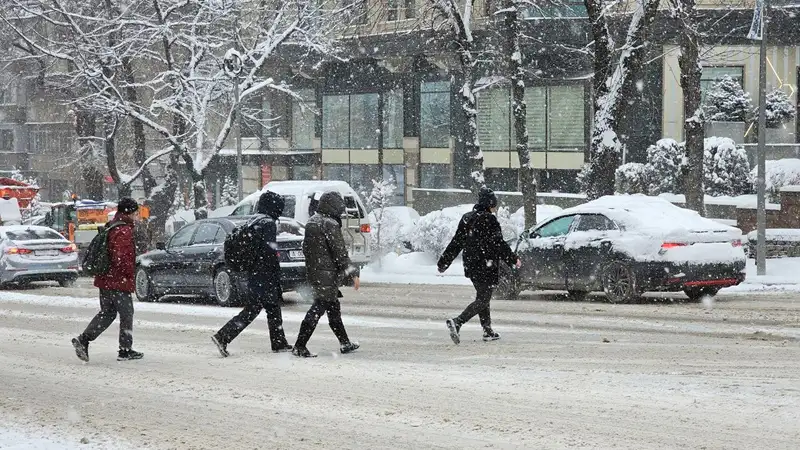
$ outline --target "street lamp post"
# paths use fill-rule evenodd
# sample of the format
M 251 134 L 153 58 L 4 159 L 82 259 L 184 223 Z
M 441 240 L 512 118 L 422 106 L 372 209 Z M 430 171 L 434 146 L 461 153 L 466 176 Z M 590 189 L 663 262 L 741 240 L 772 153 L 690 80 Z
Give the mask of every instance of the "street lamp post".
M 757 275 L 766 275 L 766 196 L 765 182 L 766 176 L 765 172 L 766 130 L 766 78 L 767 58 L 766 54 L 767 46 L 766 42 L 769 4 L 768 0 L 757 0 L 754 8 L 753 19 L 748 38 L 754 40 L 760 40 L 759 65 L 758 143 L 757 152 L 757 218 L 756 222 L 757 234 L 756 257 Z
M 235 124 L 236 156 L 237 186 L 237 195 L 238 201 L 242 201 L 243 197 L 243 169 L 241 137 L 241 109 L 240 105 L 238 76 L 242 69 L 242 58 L 240 53 L 234 49 L 229 49 L 224 58 L 226 73 L 233 79 L 235 110 Z

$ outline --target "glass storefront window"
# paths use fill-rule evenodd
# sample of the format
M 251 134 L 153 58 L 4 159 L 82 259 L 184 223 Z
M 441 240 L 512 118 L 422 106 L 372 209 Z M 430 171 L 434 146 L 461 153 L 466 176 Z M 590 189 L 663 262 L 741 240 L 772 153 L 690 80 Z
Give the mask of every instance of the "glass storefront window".
M 395 149 L 399 149 L 403 148 L 403 123 L 404 119 L 403 110 L 403 91 L 400 89 L 395 89 L 384 94 L 383 134 L 384 148 Z
M 420 185 L 422 188 L 437 189 L 446 189 L 452 187 L 451 178 L 451 166 L 446 164 L 419 164 L 420 178 Z
M 446 81 L 442 82 L 424 82 L 421 84 L 420 103 L 420 138 L 421 146 L 427 148 L 447 148 L 450 144 L 450 83 Z
M 323 97 L 323 123 L 322 144 L 324 148 L 349 148 L 349 130 L 350 126 L 349 95 L 327 95 Z
M 315 130 L 316 113 L 315 115 L 316 103 L 315 94 L 313 89 L 302 89 L 297 92 L 302 99 L 302 101 L 295 98 L 292 101 L 292 148 L 299 149 L 309 150 L 313 149 L 313 141 Z

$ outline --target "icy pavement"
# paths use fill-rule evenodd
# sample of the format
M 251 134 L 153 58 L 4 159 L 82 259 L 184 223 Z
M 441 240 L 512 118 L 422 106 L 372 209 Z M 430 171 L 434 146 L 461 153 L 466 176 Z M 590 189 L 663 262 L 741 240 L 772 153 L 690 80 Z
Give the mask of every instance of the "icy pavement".
M 455 263 L 443 274 L 438 273 L 435 259 L 421 252 L 417 252 L 401 255 L 391 254 L 384 257 L 380 264 L 374 263 L 362 271 L 362 281 L 368 283 L 403 284 L 448 285 L 471 285 L 470 281 L 463 276 L 463 266 L 459 261 Z M 767 259 L 767 276 L 756 276 L 757 270 L 753 259 L 747 259 L 747 276 L 745 282 L 738 286 L 722 290 L 729 292 L 786 291 L 800 292 L 800 258 Z
M 98 309 L 94 290 L 50 287 L 0 293 L 0 416 L 7 420 L 0 443 L 25 448 L 111 448 L 113 442 L 131 443 L 129 448 L 176 449 L 261 448 L 348 448 L 357 449 L 392 448 L 794 448 L 800 437 L 800 297 L 794 293 L 760 293 L 720 296 L 710 308 L 690 303 L 662 301 L 638 305 L 612 305 L 601 302 L 570 302 L 557 295 L 525 293 L 525 301 L 493 301 L 492 321 L 502 340 L 484 344 L 477 320 L 462 327 L 462 345 L 451 344 L 443 321 L 459 312 L 474 295 L 468 286 L 366 286 L 360 291 L 344 290 L 343 317 L 351 337 L 363 346 L 353 355 L 339 355 L 337 343 L 326 325 L 320 324 L 308 347 L 321 356 L 305 361 L 286 354 L 271 354 L 263 316 L 228 347 L 233 356 L 222 360 L 208 339 L 237 309 L 174 303 L 136 303 L 135 347 L 146 355 L 140 362 L 116 362 L 117 323 L 90 346 L 91 363 L 78 362 L 69 343 Z M 284 325 L 291 343 L 308 304 L 287 304 Z

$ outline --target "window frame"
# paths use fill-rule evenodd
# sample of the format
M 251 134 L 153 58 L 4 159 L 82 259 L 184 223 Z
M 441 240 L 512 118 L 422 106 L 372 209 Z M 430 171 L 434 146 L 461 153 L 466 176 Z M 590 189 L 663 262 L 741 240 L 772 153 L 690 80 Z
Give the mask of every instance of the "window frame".
M 708 89 L 715 82 L 725 75 L 730 75 L 729 73 L 725 73 L 714 78 L 706 78 L 705 75 L 708 75 L 710 70 L 719 69 L 735 69 L 739 71 L 739 76 L 735 77 L 731 76 L 731 78 L 738 80 L 743 90 L 745 89 L 745 65 L 728 65 L 724 64 L 720 65 L 714 65 L 706 65 L 702 68 L 700 80 L 701 104 L 705 103 L 706 96 Z
M 535 239 L 542 238 L 540 239 L 551 238 L 558 238 L 565 237 L 571 233 L 575 224 L 575 220 L 578 214 L 571 214 L 569 215 L 561 216 L 550 220 L 535 228 L 530 236 L 531 239 Z M 564 234 L 545 236 L 541 236 L 540 231 L 544 228 L 558 221 L 566 218 L 570 218 L 571 220 L 566 232 Z
M 167 244 L 166 248 L 172 250 L 172 249 L 185 248 L 191 246 L 194 236 L 199 224 L 195 223 L 191 223 L 176 231 L 171 237 Z M 175 240 L 181 233 L 189 233 L 189 237 L 185 245 L 177 246 L 173 244 Z
M 205 246 L 210 245 L 217 245 L 216 238 L 222 228 L 218 223 L 211 222 L 207 222 L 198 224 L 197 229 L 194 233 L 191 238 L 190 246 L 201 245 Z M 197 240 L 199 233 L 204 227 L 211 227 L 216 228 L 216 231 L 209 242 L 197 242 Z
M 419 131 L 420 147 L 425 148 L 449 148 L 452 137 L 452 113 L 451 109 L 452 93 L 452 83 L 448 80 L 422 80 L 419 85 L 420 89 L 419 106 Z M 436 133 L 426 133 L 424 119 L 425 103 L 424 98 L 427 96 L 440 96 L 444 97 L 446 94 L 447 100 L 444 104 L 444 109 L 447 113 L 446 130 L 446 141 L 444 146 L 438 145 L 440 142 L 430 142 L 426 140 L 428 135 Z M 439 84 L 446 84 L 446 89 L 442 87 L 438 89 L 432 87 L 429 89 L 425 89 L 426 85 L 437 85 Z
M 583 213 L 585 214 L 580 214 L 573 231 L 589 232 L 596 231 L 606 232 L 611 231 L 619 231 L 620 227 L 611 219 L 607 216 L 601 213 Z M 605 225 L 610 228 L 602 229 L 588 229 L 584 230 L 580 229 L 582 222 L 583 224 L 584 219 L 590 217 L 602 217 L 605 221 Z

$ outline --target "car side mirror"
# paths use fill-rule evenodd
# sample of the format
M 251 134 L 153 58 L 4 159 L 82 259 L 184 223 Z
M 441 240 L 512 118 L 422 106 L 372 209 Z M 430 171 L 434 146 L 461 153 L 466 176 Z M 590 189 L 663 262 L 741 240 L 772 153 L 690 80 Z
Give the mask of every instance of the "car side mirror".
M 166 250 L 166 246 L 164 242 L 157 242 L 156 245 L 156 249 L 159 250 Z

